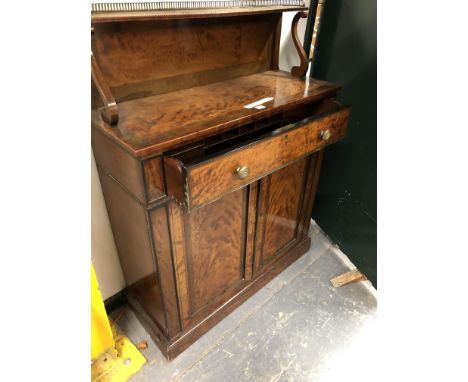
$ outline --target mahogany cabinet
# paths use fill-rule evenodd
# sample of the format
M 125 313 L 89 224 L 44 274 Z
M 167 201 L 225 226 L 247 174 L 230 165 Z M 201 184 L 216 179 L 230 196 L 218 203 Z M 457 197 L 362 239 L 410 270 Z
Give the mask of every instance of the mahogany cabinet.
M 126 280 L 128 300 L 139 318 L 167 358 L 173 358 L 309 249 L 311 242 L 308 231 L 324 147 L 343 137 L 346 131 L 350 108 L 341 105 L 334 100 L 339 87 L 330 83 L 304 77 L 307 64 L 295 30 L 298 19 L 305 16 L 302 5 L 289 5 L 214 10 L 160 11 L 97 11 L 92 13 L 92 144 L 115 240 Z M 278 70 L 278 60 L 281 14 L 285 10 L 299 10 L 291 31 L 302 63 L 289 73 Z

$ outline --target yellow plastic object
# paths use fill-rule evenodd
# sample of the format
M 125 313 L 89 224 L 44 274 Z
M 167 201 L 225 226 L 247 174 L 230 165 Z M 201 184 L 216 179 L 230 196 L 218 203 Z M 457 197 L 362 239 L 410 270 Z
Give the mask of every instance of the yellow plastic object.
M 115 344 L 111 328 L 99 288 L 93 265 L 91 265 L 91 344 L 91 359 L 93 360 L 100 356 L 103 353 L 107 351 L 115 351 Z
M 116 345 L 115 352 L 106 352 L 93 361 L 92 366 L 92 382 L 125 382 L 143 366 L 147 362 L 140 352 L 126 336 L 117 333 L 117 331 L 114 325 L 112 325 Z
M 91 371 L 92 382 L 125 382 L 143 366 L 146 362 L 145 358 L 126 336 L 119 334 L 116 327 L 109 322 L 97 281 L 93 266 L 91 266 L 91 273 L 92 321 L 91 334 L 92 338 L 91 353 L 92 364 Z

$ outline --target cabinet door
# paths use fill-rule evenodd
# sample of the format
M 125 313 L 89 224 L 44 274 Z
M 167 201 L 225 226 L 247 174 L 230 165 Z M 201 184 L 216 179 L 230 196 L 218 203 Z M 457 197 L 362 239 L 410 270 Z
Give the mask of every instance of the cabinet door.
M 184 327 L 196 322 L 216 310 L 246 286 L 252 274 L 252 263 L 254 224 L 257 198 L 257 183 L 230 193 L 211 203 L 192 210 L 190 212 L 173 202 L 171 206 L 171 223 L 174 255 L 176 263 L 176 273 L 181 311 L 182 323 Z
M 303 238 L 302 227 L 306 219 L 309 218 L 307 205 L 311 190 L 310 173 L 315 162 L 315 155 L 297 161 L 269 175 L 261 180 L 258 211 L 258 231 L 256 236 L 254 276 L 261 273 L 291 247 Z

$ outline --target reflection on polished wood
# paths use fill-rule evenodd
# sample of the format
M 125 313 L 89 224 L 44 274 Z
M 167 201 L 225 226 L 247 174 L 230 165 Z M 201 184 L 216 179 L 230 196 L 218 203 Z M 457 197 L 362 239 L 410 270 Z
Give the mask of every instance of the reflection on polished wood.
M 175 357 L 271 279 L 308 250 L 311 241 L 307 234 L 324 148 L 345 136 L 351 109 L 336 102 L 337 85 L 310 78 L 302 78 L 303 64 L 291 74 L 277 70 L 282 10 L 270 9 L 265 12 L 216 12 L 139 14 L 93 14 L 92 50 L 95 59 L 94 84 L 92 91 L 92 145 L 120 260 L 127 284 L 128 299 L 138 317 L 168 359 Z M 109 114 L 109 96 L 114 95 L 118 108 L 118 121 Z
M 100 118 L 98 113 L 93 113 L 93 126 L 103 132 L 134 155 L 139 156 L 147 156 L 204 138 L 211 135 L 283 112 L 299 105 L 313 102 L 334 94 L 340 87 L 329 83 L 312 79 L 300 80 L 287 73 L 279 71 L 269 71 L 166 94 L 149 97 L 121 103 L 119 107 L 120 118 L 117 126 L 111 130 Z M 273 97 L 273 100 L 264 104 L 265 109 L 247 109 L 243 106 L 268 97 Z

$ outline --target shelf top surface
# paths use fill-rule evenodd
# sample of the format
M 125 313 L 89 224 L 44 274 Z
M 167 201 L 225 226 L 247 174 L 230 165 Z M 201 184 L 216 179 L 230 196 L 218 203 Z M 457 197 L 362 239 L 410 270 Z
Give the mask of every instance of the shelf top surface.
M 98 110 L 92 110 L 92 126 L 106 135 L 133 155 L 139 157 L 146 157 L 226 131 L 250 123 L 313 101 L 322 99 L 332 95 L 339 90 L 339 86 L 331 83 L 310 78 L 299 79 L 286 72 L 280 71 L 267 71 L 265 72 L 169 93 L 119 103 L 119 123 L 112 128 L 103 121 Z

